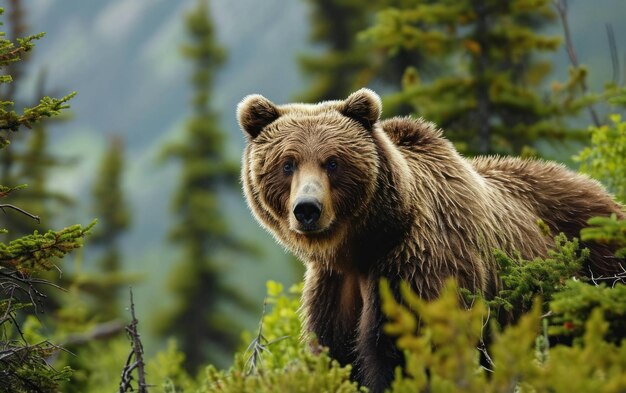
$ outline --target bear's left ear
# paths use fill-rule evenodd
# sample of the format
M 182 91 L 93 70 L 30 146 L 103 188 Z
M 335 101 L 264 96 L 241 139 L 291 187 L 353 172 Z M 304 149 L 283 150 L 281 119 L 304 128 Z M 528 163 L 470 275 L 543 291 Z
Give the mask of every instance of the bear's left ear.
M 355 120 L 362 124 L 365 128 L 370 129 L 379 120 L 382 110 L 382 105 L 380 97 L 373 91 L 366 88 L 362 88 L 352 94 L 345 100 L 340 108 L 342 114 Z
M 276 105 L 266 98 L 257 94 L 253 94 L 245 97 L 237 106 L 237 116 L 238 122 L 242 130 L 252 139 L 256 138 L 260 134 L 264 127 L 276 120 L 280 115 L 279 110 Z

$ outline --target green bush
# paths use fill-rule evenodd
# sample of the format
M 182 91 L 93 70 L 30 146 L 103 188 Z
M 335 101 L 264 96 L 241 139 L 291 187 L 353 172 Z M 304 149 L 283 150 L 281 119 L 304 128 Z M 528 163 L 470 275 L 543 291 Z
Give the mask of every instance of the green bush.
M 181 354 L 171 344 L 167 351 L 156 355 L 156 361 L 148 362 L 148 374 L 157 378 L 150 380 L 165 392 L 220 392 L 224 393 L 303 392 L 359 392 L 357 384 L 349 379 L 351 368 L 341 366 L 329 357 L 326 349 L 316 346 L 313 338 L 302 334 L 299 310 L 302 284 L 293 286 L 285 293 L 281 284 L 271 281 L 267 283 L 268 295 L 265 303 L 270 307 L 270 311 L 263 315 L 257 334 L 245 333 L 244 340 L 250 344 L 235 355 L 234 365 L 229 370 L 219 370 L 210 364 L 197 378 L 195 382 L 190 380 L 181 366 Z
M 591 135 L 591 145 L 582 150 L 576 158 L 581 163 L 580 170 L 603 182 L 612 193 L 622 202 L 626 202 L 626 122 L 623 122 L 620 115 L 615 114 L 610 117 L 612 124 L 595 127 L 590 127 Z
M 398 370 L 390 392 L 515 392 L 519 391 L 536 392 L 617 392 L 626 390 L 626 347 L 605 340 L 610 324 L 605 320 L 601 309 L 595 308 L 584 322 L 584 335 L 571 346 L 560 345 L 537 352 L 543 317 L 540 302 L 536 301 L 531 310 L 520 318 L 518 323 L 501 330 L 493 326 L 493 341 L 488 350 L 493 366 L 488 370 L 479 364 L 480 353 L 476 346 L 482 334 L 489 313 L 485 302 L 476 301 L 471 309 L 466 309 L 460 306 L 457 286 L 451 281 L 437 301 L 427 302 L 414 295 L 405 284 L 402 290 L 403 304 L 398 303 L 391 294 L 388 285 L 382 284 L 384 308 L 390 320 L 385 329 L 387 333 L 398 337 L 397 344 L 404 351 L 407 365 L 404 374 Z

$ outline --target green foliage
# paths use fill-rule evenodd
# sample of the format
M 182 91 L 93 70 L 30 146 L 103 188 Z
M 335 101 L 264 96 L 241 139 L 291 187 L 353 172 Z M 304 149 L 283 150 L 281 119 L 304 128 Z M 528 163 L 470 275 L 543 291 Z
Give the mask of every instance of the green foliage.
M 118 335 L 105 341 L 91 340 L 81 344 L 79 347 L 71 348 L 75 352 L 64 357 L 63 361 L 57 361 L 62 364 L 66 362 L 73 369 L 72 378 L 63 385 L 63 392 L 72 393 L 88 392 L 93 393 L 97 393 L 114 392 L 118 391 L 121 369 L 128 355 L 129 349 L 128 340 L 122 335 Z
M 618 220 L 614 214 L 609 217 L 593 217 L 588 222 L 589 226 L 581 230 L 581 239 L 584 241 L 593 241 L 598 243 L 610 245 L 616 248 L 615 256 L 618 258 L 626 258 L 626 220 Z
M 50 117 L 59 115 L 63 109 L 69 109 L 68 101 L 77 94 L 73 92 L 59 99 L 48 97 L 43 97 L 38 105 L 30 108 L 26 108 L 21 115 L 12 110 L 8 111 L 5 108 L 13 105 L 13 103 L 8 101 L 4 101 L 0 103 L 0 130 L 6 130 L 17 131 L 22 126 L 30 128 L 43 117 Z M 2 143 L 5 145 L 9 142 L 3 138 Z
M 0 242 L 0 344 L 0 392 L 56 392 L 61 383 L 68 380 L 71 370 L 68 366 L 52 367 L 49 361 L 61 352 L 60 348 L 42 335 L 37 320 L 28 314 L 40 311 L 49 290 L 54 284 L 42 277 L 44 272 L 57 268 L 57 262 L 71 251 L 82 246 L 83 240 L 95 223 L 85 226 L 73 225 L 59 231 L 50 230 L 45 232 L 20 230 L 13 232 L 2 229 L 3 234 L 9 233 L 18 237 L 6 242 Z M 24 157 L 31 158 L 30 165 L 23 165 L 22 180 L 9 171 L 16 156 L 7 146 L 9 142 L 5 134 L 0 137 L 0 148 L 4 148 L 1 160 L 3 181 L 11 180 L 0 186 L 0 198 L 19 195 L 26 192 L 12 193 L 25 187 L 16 185 L 25 180 L 34 183 L 30 196 L 38 197 L 44 194 L 42 186 L 44 177 L 40 163 L 48 163 L 48 156 L 44 154 L 45 138 L 37 129 Z M 47 97 L 41 98 L 38 105 L 23 108 L 21 115 L 13 110 L 14 104 L 10 97 L 0 97 L 0 130 L 18 131 L 22 126 L 32 127 L 44 118 L 56 116 L 69 107 L 66 103 L 75 95 L 73 93 L 59 99 Z M 16 72 L 15 66 L 25 53 L 34 47 L 33 41 L 42 37 L 44 33 L 16 39 L 16 44 L 5 38 L 7 34 L 0 31 L 0 67 Z M 18 201 L 11 204 L 2 204 L 2 210 L 10 209 L 18 213 L 16 220 L 39 221 L 40 217 L 28 211 Z M 1 84 L 13 83 L 12 75 L 3 75 L 0 79 Z M 14 227 L 3 224 L 4 229 Z
M 430 302 L 420 298 L 405 284 L 401 284 L 400 299 L 395 299 L 386 281 L 381 282 L 382 309 L 389 320 L 384 327 L 384 333 L 397 338 L 396 343 L 406 356 L 404 369 L 398 368 L 389 392 L 440 392 L 585 391 L 614 392 L 626 389 L 626 352 L 624 344 L 626 328 L 626 286 L 619 284 L 611 287 L 593 282 L 585 283 L 575 279 L 589 251 L 579 249 L 578 240 L 568 241 L 562 234 L 555 237 L 555 247 L 546 258 L 527 261 L 497 253 L 502 269 L 503 288 L 495 300 L 486 300 L 474 295 L 470 305 L 461 301 L 463 292 L 450 280 L 439 298 Z M 257 335 L 245 334 L 245 340 L 252 343 L 247 350 L 236 354 L 234 365 L 228 370 L 219 370 L 210 365 L 193 385 L 179 366 L 181 355 L 170 351 L 169 356 L 174 366 L 163 386 L 167 392 L 265 392 L 282 391 L 315 392 L 323 391 L 356 392 L 358 386 L 349 380 L 350 366 L 342 368 L 328 357 L 327 351 L 314 346 L 314 339 L 301 331 L 301 322 L 298 314 L 301 286 L 291 288 L 288 295 L 284 295 L 282 285 L 268 281 L 268 297 L 265 302 L 273 308 L 263 316 Z M 519 307 L 514 324 L 502 326 L 495 322 L 495 307 Z M 574 343 L 565 345 L 556 342 Z
M 485 306 L 478 301 L 471 309 L 461 310 L 455 285 L 448 285 L 439 300 L 429 304 L 412 293 L 406 283 L 400 287 L 404 305 L 395 302 L 387 281 L 381 281 L 382 308 L 389 320 L 384 329 L 386 334 L 397 337 L 397 346 L 405 352 L 406 366 L 406 378 L 398 369 L 391 391 L 404 392 L 426 391 L 428 385 L 434 391 L 484 391 L 487 382 L 486 375 L 477 372 L 479 368 L 479 359 L 475 346 L 479 341 L 487 314 Z M 427 369 L 431 372 L 430 382 Z
M 303 356 L 301 345 L 302 341 L 301 321 L 298 312 L 302 290 L 302 284 L 292 286 L 288 291 L 288 295 L 283 293 L 284 289 L 282 284 L 271 280 L 267 284 L 267 296 L 265 303 L 272 307 L 272 312 L 263 315 L 259 328 L 259 333 L 254 340 L 249 333 L 244 333 L 244 340 L 255 344 L 255 340 L 266 347 L 267 351 L 262 352 L 258 359 L 259 364 L 254 363 L 254 345 L 249 345 L 245 352 L 248 357 L 248 371 L 253 371 L 262 363 L 264 369 L 278 369 L 286 367 L 292 360 Z M 268 350 L 271 356 L 264 356 Z
M 151 384 L 162 388 L 164 392 L 189 392 L 196 391 L 196 382 L 189 376 L 184 368 L 185 355 L 178 349 L 178 345 L 174 339 L 170 339 L 167 343 L 166 349 L 156 354 L 152 359 L 147 362 L 147 375 L 149 376 Z
M 67 367 L 60 369 L 53 369 L 46 361 L 47 358 L 59 351 L 59 348 L 50 343 L 44 341 L 33 345 L 24 345 L 20 343 L 16 345 L 12 345 L 8 343 L 2 347 L 2 355 L 0 371 L 0 376 L 2 380 L 2 385 L 0 385 L 0 392 L 6 393 L 21 392 L 56 392 L 58 384 L 67 380 L 71 374 L 71 370 Z
M 77 224 L 58 231 L 50 230 L 44 234 L 40 234 L 36 231 L 31 235 L 25 236 L 14 240 L 6 244 L 0 242 L 0 270 L 4 270 L 5 275 L 16 273 L 28 275 L 51 269 L 55 267 L 54 258 L 62 258 L 72 250 L 82 246 L 82 240 L 95 224 L 95 221 L 85 227 Z
M 387 52 L 390 57 L 402 51 L 429 58 L 428 68 L 422 63 L 413 64 L 397 77 L 403 81 L 402 92 L 392 94 L 385 100 L 393 113 L 393 105 L 410 105 L 414 113 L 436 123 L 446 131 L 446 136 L 458 144 L 458 148 L 470 153 L 533 154 L 533 143 L 540 139 L 558 141 L 575 136 L 562 120 L 564 116 L 577 113 L 584 105 L 575 95 L 555 96 L 553 101 L 547 101 L 539 88 L 551 69 L 550 61 L 541 60 L 535 55 L 548 51 L 555 51 L 559 46 L 560 38 L 539 33 L 539 29 L 555 20 L 551 0 L 520 0 L 503 2 L 495 0 L 476 0 L 461 2 L 450 0 L 438 1 L 421 0 L 408 2 L 401 1 L 382 9 L 377 15 L 376 23 L 361 34 L 361 38 L 370 44 Z M 577 93 L 585 74 L 581 71 L 558 91 Z
M 21 126 L 25 126 L 29 128 L 35 123 L 45 117 L 51 117 L 59 115 L 62 110 L 69 108 L 67 102 L 77 94 L 73 92 L 59 99 L 46 96 L 40 99 L 39 104 L 29 108 L 24 108 L 23 113 L 19 114 L 12 109 L 14 104 L 11 100 L 0 99 L 0 130 L 18 131 Z M 0 31 L 0 67 L 4 67 L 20 61 L 25 53 L 31 51 L 34 47 L 34 41 L 43 37 L 45 33 L 41 33 L 21 38 L 17 38 L 15 43 L 7 39 L 5 32 Z M 3 75 L 0 79 L 0 83 L 4 84 L 13 82 L 13 78 L 9 75 Z M 0 137 L 0 148 L 5 146 L 10 142 L 4 137 Z M 4 14 L 4 9 L 0 7 L 0 15 Z M 4 25 L 0 21 L 0 26 Z
M 298 316 L 299 296 L 303 287 L 297 286 L 290 288 L 289 293 L 284 295 L 282 285 L 269 281 L 267 304 L 272 305 L 272 310 L 262 318 L 258 336 L 264 338 L 252 344 L 266 346 L 252 365 L 253 345 L 246 351 L 235 356 L 235 365 L 228 371 L 219 371 L 211 365 L 206 370 L 198 392 L 266 393 L 275 392 L 335 392 L 346 393 L 359 391 L 355 382 L 349 381 L 350 367 L 340 367 L 336 361 L 330 359 L 326 350 L 317 349 L 314 353 L 310 337 L 301 337 L 301 322 Z
M 384 7 L 388 7 L 404 2 L 395 0 L 373 0 L 365 2 L 360 0 L 307 0 L 310 6 L 311 42 L 320 48 L 313 53 L 301 54 L 298 59 L 301 70 L 308 78 L 310 83 L 306 90 L 298 94 L 296 100 L 306 102 L 315 102 L 345 98 L 349 94 L 366 85 L 375 85 L 382 90 L 389 88 L 394 91 L 401 89 L 401 76 L 410 65 L 428 68 L 431 64 L 422 52 L 399 48 L 387 56 L 364 40 L 360 39 L 359 33 L 370 25 L 375 13 Z M 385 115 L 407 115 L 412 108 L 405 103 L 394 103 L 385 101 Z
M 580 170 L 599 180 L 622 202 L 626 204 L 626 122 L 622 120 L 620 115 L 615 114 L 610 116 L 611 124 L 604 125 L 590 128 L 591 136 L 591 145 L 582 150 L 576 158 L 581 163 Z
M 611 287 L 603 283 L 595 285 L 589 285 L 578 281 L 568 280 L 564 288 L 556 294 L 550 304 L 550 308 L 555 315 L 551 319 L 550 334 L 564 336 L 577 337 L 579 341 L 583 339 L 583 332 L 585 324 L 594 312 L 600 313 L 606 322 L 606 326 L 603 336 L 607 341 L 618 344 L 626 338 L 626 285 L 618 284 Z
M 529 312 L 523 315 L 517 324 L 501 330 L 493 328 L 493 341 L 489 348 L 493 368 L 489 371 L 481 367 L 479 361 L 479 352 L 476 348 L 488 313 L 485 303 L 476 301 L 470 310 L 459 306 L 458 290 L 455 284 L 449 283 L 439 299 L 429 303 L 416 297 L 407 287 L 403 287 L 403 303 L 397 303 L 386 284 L 382 283 L 381 288 L 384 309 L 389 319 L 386 329 L 387 333 L 398 336 L 397 345 L 405 351 L 406 365 L 404 374 L 398 370 L 390 392 L 481 392 L 540 391 L 564 392 L 579 391 L 614 392 L 626 389 L 626 351 L 624 345 L 619 345 L 603 340 L 610 326 L 603 318 L 601 309 L 593 310 L 584 323 L 584 337 L 572 346 L 556 346 L 549 349 L 548 356 L 537 358 L 536 345 L 541 326 L 541 306 L 537 301 Z
M 312 8 L 311 17 L 312 26 L 311 39 L 314 43 L 326 45 L 326 50 L 320 54 L 300 56 L 299 61 L 301 69 L 311 78 L 310 88 L 298 97 L 305 102 L 318 102 L 323 100 L 336 99 L 343 97 L 367 83 L 371 72 L 366 47 L 360 44 L 356 38 L 357 33 L 367 26 L 368 9 L 372 6 L 361 1 L 345 0 L 308 0 Z
M 189 376 L 183 366 L 185 356 L 178 348 L 174 340 L 170 340 L 167 349 L 157 354 L 147 365 L 148 373 L 153 384 L 163 392 L 196 392 L 200 393 L 221 392 L 243 393 L 284 392 L 358 392 L 357 384 L 349 380 L 351 366 L 341 367 L 328 356 L 327 350 L 315 346 L 313 337 L 302 334 L 299 312 L 302 284 L 293 286 L 285 293 L 281 284 L 271 281 L 267 283 L 268 295 L 265 302 L 271 309 L 263 315 L 258 332 L 254 335 L 248 332 L 243 335 L 244 341 L 252 343 L 236 354 L 234 363 L 229 370 L 219 370 L 211 364 L 200 372 L 195 380 Z
M 0 243 L 0 286 L 3 290 L 0 300 L 0 344 L 1 348 L 0 365 L 0 378 L 5 386 L 10 387 L 12 392 L 26 392 L 35 391 L 50 392 L 55 391 L 59 383 L 68 379 L 71 370 L 67 367 L 53 369 L 46 360 L 61 349 L 42 337 L 33 344 L 27 338 L 27 334 L 31 335 L 27 329 L 21 330 L 18 321 L 24 317 L 19 315 L 37 308 L 46 296 L 39 287 L 51 283 L 37 277 L 42 272 L 56 267 L 55 260 L 63 257 L 69 252 L 81 246 L 83 239 L 95 223 L 85 226 L 75 225 L 56 232 L 52 231 L 42 234 L 36 233 L 13 240 L 8 244 Z
M 531 309 L 534 297 L 538 295 L 547 303 L 556 291 L 563 289 L 566 279 L 578 275 L 584 262 L 589 257 L 589 249 L 579 250 L 579 243 L 577 239 L 568 240 L 564 234 L 560 234 L 555 237 L 555 244 L 554 249 L 550 250 L 546 258 L 536 258 L 532 260 L 525 260 L 520 257 L 511 257 L 496 249 L 494 253 L 500 269 L 499 273 L 502 283 L 502 288 L 493 300 L 488 301 L 490 306 L 502 307 L 509 312 L 513 311 L 518 315 Z
M 50 154 L 47 150 L 48 137 L 45 126 L 52 118 L 56 118 L 69 107 L 68 102 L 76 93 L 72 93 L 59 99 L 44 96 L 42 73 L 38 79 L 36 96 L 27 102 L 40 102 L 35 105 L 14 104 L 15 95 L 24 67 L 22 55 L 34 48 L 34 41 L 43 37 L 43 33 L 16 40 L 17 45 L 4 38 L 6 34 L 0 31 L 0 67 L 4 65 L 4 69 L 13 75 L 6 75 L 0 90 L 0 145 L 4 147 L 0 162 L 0 184 L 12 187 L 22 183 L 27 183 L 29 188 L 11 196 L 11 204 L 42 218 L 47 222 L 53 222 L 54 214 L 61 210 L 50 202 L 60 202 L 60 206 L 71 203 L 70 199 L 61 193 L 48 190 L 46 186 L 49 171 L 62 163 L 60 159 Z M 24 220 L 22 216 L 7 213 L 3 226 L 15 237 L 31 234 L 38 226 L 34 220 Z M 24 22 L 19 3 L 10 5 L 16 9 L 11 14 L 12 35 L 18 35 L 22 33 Z M 28 133 L 9 133 L 5 130 L 17 131 L 22 126 L 33 129 Z M 22 139 L 16 146 L 7 146 L 10 140 Z M 8 53 L 13 53 L 12 60 L 6 64 Z M 15 105 L 19 107 L 19 111 L 14 110 Z

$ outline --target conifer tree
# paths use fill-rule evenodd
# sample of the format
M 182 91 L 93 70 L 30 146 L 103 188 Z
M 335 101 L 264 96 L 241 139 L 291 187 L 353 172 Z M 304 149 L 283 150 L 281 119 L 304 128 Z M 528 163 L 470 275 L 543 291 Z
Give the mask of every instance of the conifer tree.
M 313 28 L 311 35 L 311 41 L 317 44 L 327 45 L 327 50 L 318 55 L 302 55 L 299 60 L 302 70 L 311 77 L 311 87 L 299 97 L 302 101 L 311 102 L 341 98 L 365 84 L 369 81 L 371 72 L 369 69 L 371 61 L 365 48 L 358 43 L 357 33 L 367 27 L 369 11 L 369 6 L 362 1 L 344 0 L 308 0 L 312 8 L 311 21 Z
M 57 386 L 61 380 L 68 378 L 70 369 L 53 369 L 46 360 L 60 348 L 46 340 L 31 342 L 20 326 L 21 322 L 27 314 L 39 311 L 49 289 L 48 282 L 38 276 L 41 272 L 57 268 L 58 259 L 82 244 L 82 240 L 92 226 L 83 227 L 76 225 L 58 231 L 49 231 L 43 234 L 37 232 L 0 243 L 0 391 L 23 392 L 48 392 L 57 391 Z M 38 105 L 24 108 L 21 112 L 15 111 L 13 102 L 3 95 L 0 101 L 0 145 L 5 148 L 9 143 L 11 134 L 25 127 L 32 127 L 45 118 L 59 115 L 64 109 L 68 108 L 67 102 L 74 94 L 70 94 L 60 99 L 43 97 Z M 6 66 L 19 62 L 25 53 L 34 47 L 33 41 L 44 36 L 41 34 L 9 40 L 4 32 L 0 32 L 0 69 L 12 70 Z M 17 215 L 25 220 L 38 219 L 39 217 L 12 203 L 7 203 L 0 206 L 5 213 Z M 10 186 L 0 185 L 0 198 L 4 198 L 21 191 L 25 187 L 16 185 Z M 14 79 L 10 74 L 1 74 L 0 83 L 3 92 L 12 90 L 5 87 Z M 13 235 L 3 228 L 0 232 L 5 237 Z M 5 11 L 0 8 L 0 15 Z M 4 227 L 4 221 L 0 227 Z
M 538 89 L 550 69 L 550 62 L 537 60 L 536 54 L 545 51 L 555 51 L 559 46 L 560 38 L 539 34 L 537 29 L 556 19 L 550 0 L 473 0 L 465 2 L 443 1 L 416 1 L 402 7 L 388 8 L 378 14 L 377 23 L 363 35 L 371 43 L 392 52 L 399 49 L 421 51 L 434 60 L 438 60 L 442 69 L 456 63 L 457 70 L 425 79 L 418 67 L 408 68 L 403 77 L 403 91 L 395 98 L 412 105 L 416 114 L 435 122 L 445 130 L 448 137 L 458 142 L 465 141 L 465 151 L 469 153 L 499 153 L 518 154 L 538 139 L 561 140 L 571 135 L 562 119 L 566 114 L 576 113 L 584 104 L 572 98 L 570 94 L 584 79 L 584 74 L 575 69 L 567 83 L 559 86 L 560 102 L 545 99 Z
M 121 273 L 121 257 L 119 247 L 119 240 L 129 226 L 130 222 L 130 212 L 123 193 L 122 178 L 124 165 L 123 146 L 121 138 L 113 137 L 101 163 L 97 180 L 92 189 L 94 215 L 99 218 L 98 228 L 94 232 L 91 239 L 92 244 L 100 246 L 102 253 L 99 260 L 99 272 L 96 280 L 92 279 L 92 289 L 96 298 L 96 308 L 100 318 L 104 321 L 119 317 L 119 305 L 118 298 L 121 288 L 128 279 Z
M 191 81 L 195 92 L 192 101 L 192 115 L 187 124 L 184 140 L 170 145 L 165 150 L 165 157 L 180 163 L 179 187 L 173 200 L 177 221 L 170 234 L 171 241 L 180 247 L 182 255 L 170 276 L 170 287 L 176 298 L 176 306 L 161 317 L 158 329 L 163 333 L 176 336 L 186 357 L 188 369 L 194 369 L 205 361 L 217 361 L 235 348 L 239 331 L 230 315 L 233 307 L 248 307 L 247 302 L 236 289 L 228 286 L 221 271 L 223 266 L 233 266 L 238 255 L 246 250 L 246 246 L 233 235 L 225 220 L 218 193 L 230 189 L 238 189 L 238 165 L 226 159 L 224 152 L 224 134 L 219 125 L 218 115 L 211 107 L 211 95 L 215 73 L 224 60 L 225 52 L 215 41 L 214 32 L 207 1 L 200 0 L 195 10 L 187 15 L 186 24 L 190 42 L 183 47 L 183 53 L 194 65 Z
M 48 151 L 48 143 L 47 128 L 49 121 L 59 119 L 55 118 L 47 121 L 32 124 L 32 132 L 15 134 L 9 137 L 13 142 L 5 147 L 3 156 L 0 160 L 0 184 L 15 186 L 21 183 L 29 185 L 19 193 L 12 195 L 12 202 L 19 205 L 24 209 L 44 217 L 47 224 L 51 223 L 59 210 L 55 205 L 64 206 L 72 203 L 71 199 L 61 193 L 50 190 L 47 183 L 50 170 L 63 164 L 62 160 Z M 14 102 L 14 106 L 27 106 L 26 104 L 16 103 L 15 95 L 17 88 L 20 84 L 26 57 L 19 62 L 13 62 L 7 66 L 7 74 L 11 76 L 11 82 L 0 87 L 0 96 L 5 100 Z M 9 37 L 14 40 L 24 34 L 27 29 L 24 19 L 25 14 L 20 0 L 14 0 L 10 2 L 9 21 Z M 37 229 L 41 229 L 39 223 L 9 214 L 5 219 L 5 228 L 15 235 L 26 235 Z M 42 71 L 38 75 L 35 93 L 35 97 L 45 96 L 46 73 Z

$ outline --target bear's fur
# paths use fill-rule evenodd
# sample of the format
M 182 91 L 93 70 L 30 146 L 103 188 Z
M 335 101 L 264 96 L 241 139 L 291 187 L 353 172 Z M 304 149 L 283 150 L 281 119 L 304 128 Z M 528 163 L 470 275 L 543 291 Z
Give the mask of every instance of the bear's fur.
M 554 241 L 542 233 L 536 222 L 541 218 L 555 233 L 563 232 L 570 237 L 579 236 L 579 231 L 592 216 L 624 215 L 621 208 L 598 182 L 551 162 L 513 158 L 482 157 L 471 160 L 463 158 L 433 124 L 420 119 L 398 118 L 380 121 L 381 99 L 369 89 L 360 89 L 345 100 L 308 104 L 276 105 L 260 95 L 247 96 L 238 106 L 238 120 L 248 142 L 243 155 L 242 180 L 247 201 L 255 217 L 280 243 L 298 256 L 306 266 L 303 308 L 306 326 L 341 364 L 353 363 L 356 379 L 377 393 L 389 385 L 395 367 L 402 364 L 402 355 L 382 332 L 383 323 L 378 288 L 380 278 L 386 277 L 397 296 L 400 281 L 407 281 L 422 298 L 431 299 L 437 297 L 446 278 L 454 277 L 462 287 L 492 295 L 498 290 L 499 284 L 492 250 L 497 248 L 509 253 L 519 252 L 523 258 L 544 257 Z M 610 250 L 596 244 L 582 244 L 592 249 L 588 267 L 595 275 L 616 273 L 619 268 Z

